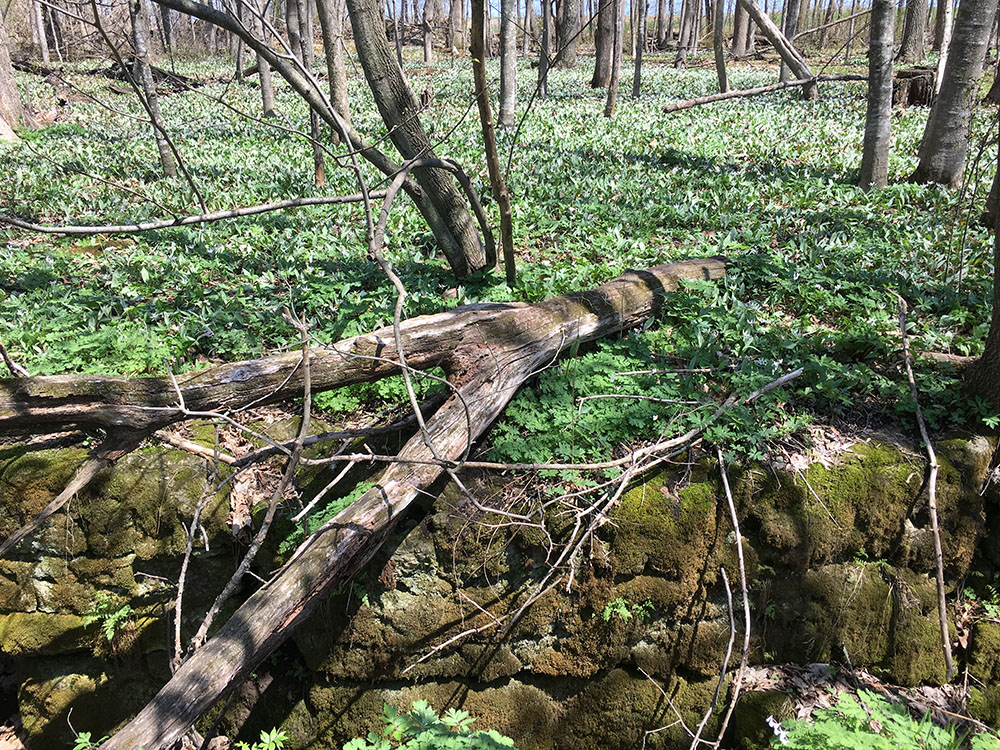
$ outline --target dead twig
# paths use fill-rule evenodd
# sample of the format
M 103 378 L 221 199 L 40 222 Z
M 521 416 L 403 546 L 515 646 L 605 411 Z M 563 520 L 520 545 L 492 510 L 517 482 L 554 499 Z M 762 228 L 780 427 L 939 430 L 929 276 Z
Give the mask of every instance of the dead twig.
M 912 358 L 910 354 L 908 334 L 906 330 L 907 306 L 905 300 L 897 293 L 893 292 L 899 302 L 899 322 L 902 339 L 905 369 L 915 407 L 915 412 L 921 437 L 926 449 L 929 465 L 928 492 L 928 506 L 934 543 L 939 623 L 941 631 L 942 646 L 946 667 L 946 681 L 950 681 L 956 672 L 952 656 L 945 591 L 943 555 L 937 510 L 936 491 L 938 468 L 936 456 L 919 403 L 919 395 L 912 368 Z

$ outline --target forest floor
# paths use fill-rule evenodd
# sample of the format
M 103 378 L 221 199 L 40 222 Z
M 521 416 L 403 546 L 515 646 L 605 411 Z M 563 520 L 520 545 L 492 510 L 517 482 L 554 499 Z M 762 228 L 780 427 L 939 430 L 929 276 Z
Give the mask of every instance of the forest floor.
M 816 421 L 848 428 L 913 427 L 911 401 L 901 363 L 895 290 L 908 300 L 914 351 L 976 356 L 987 334 L 992 242 L 977 222 L 996 164 L 996 145 L 984 145 L 995 114 L 986 104 L 979 109 L 965 190 L 953 191 L 908 183 L 928 110 L 918 107 L 895 111 L 889 187 L 866 194 L 856 186 L 866 105 L 864 84 L 824 84 L 819 103 L 804 102 L 793 92 L 723 102 L 665 116 L 661 105 L 716 91 L 715 73 L 707 68 L 678 70 L 656 55 L 646 58 L 642 97 L 633 101 L 624 90 L 613 120 L 602 117 L 604 92 L 589 89 L 589 58 L 575 70 L 551 72 L 550 98 L 530 100 L 537 72 L 522 62 L 520 126 L 498 135 L 513 197 L 518 281 L 510 288 L 496 272 L 457 287 L 413 205 L 399 200 L 388 225 L 387 255 L 409 291 L 405 317 L 478 301 L 535 300 L 596 285 L 628 269 L 701 256 L 724 255 L 732 262 L 724 283 L 687 282 L 658 320 L 639 331 L 592 345 L 547 370 L 517 396 L 489 437 L 489 455 L 509 461 L 568 461 L 608 457 L 633 441 L 699 423 L 710 404 L 731 392 L 747 392 L 799 366 L 805 372 L 782 393 L 733 412 L 708 435 L 736 451 L 761 459 L 769 443 Z M 282 320 L 281 309 L 293 305 L 320 341 L 330 342 L 389 323 L 396 294 L 366 252 L 360 206 L 307 208 L 136 236 L 63 237 L 0 229 L 0 340 L 29 372 L 160 373 L 256 356 L 294 345 L 299 334 Z M 0 211 L 42 223 L 102 224 L 201 212 L 185 182 L 159 178 L 154 141 L 135 101 L 106 77 L 67 72 L 61 81 L 19 73 L 19 81 L 48 126 L 0 149 Z M 286 129 L 309 130 L 304 109 L 286 84 L 278 83 L 279 116 L 270 124 L 238 115 L 260 112 L 256 81 L 228 81 L 229 61 L 176 62 L 178 72 L 216 82 L 162 99 L 169 128 L 210 210 L 303 196 L 355 192 L 352 176 L 327 157 L 327 186 L 314 188 L 310 145 Z M 442 154 L 467 169 L 493 217 L 467 59 L 408 65 L 412 88 L 433 87 L 434 100 L 421 117 Z M 941 362 L 918 359 L 917 378 L 931 429 L 997 424 L 998 416 L 963 395 L 956 372 Z M 405 400 L 402 383 L 391 380 L 318 396 L 329 418 L 383 415 Z M 385 134 L 357 68 L 351 75 L 353 118 L 361 133 Z M 775 67 L 753 61 L 729 68 L 734 89 L 771 82 Z M 644 395 L 645 399 L 579 399 L 601 394 Z M 863 72 L 864 57 L 836 70 Z M 373 188 L 383 178 L 369 169 Z

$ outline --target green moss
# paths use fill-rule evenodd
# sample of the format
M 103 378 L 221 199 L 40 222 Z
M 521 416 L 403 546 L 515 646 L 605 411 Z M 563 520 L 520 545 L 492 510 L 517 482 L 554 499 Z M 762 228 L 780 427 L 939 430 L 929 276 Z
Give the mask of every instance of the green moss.
M 716 504 L 712 486 L 705 481 L 690 485 L 675 494 L 664 492 L 669 474 L 660 474 L 625 494 L 614 516 L 617 529 L 612 545 L 612 556 L 618 575 L 657 574 L 679 582 L 688 595 L 697 589 L 708 559 L 716 543 Z M 709 582 L 715 579 L 713 571 L 708 577 Z
M 0 507 L 5 510 L 0 516 L 0 538 L 7 537 L 33 518 L 62 490 L 80 464 L 86 458 L 87 452 L 78 448 L 27 452 L 17 451 L 6 451 L 0 455 Z M 57 522 L 52 520 L 46 524 L 46 528 L 55 526 Z M 26 541 L 17 549 L 22 554 L 26 546 Z
M 766 723 L 769 716 L 780 721 L 793 717 L 794 703 L 788 694 L 775 690 L 749 692 L 742 694 L 734 710 L 728 736 L 730 741 L 726 746 L 741 750 L 770 750 L 774 730 Z
M 67 653 L 87 648 L 90 640 L 90 634 L 86 632 L 83 617 L 73 615 L 38 613 L 26 613 L 17 612 L 0 616 L 0 641 L 3 645 L 3 651 L 11 656 Z
M 988 685 L 993 684 L 1000 684 L 1000 623 L 985 621 L 980 621 L 975 624 L 972 636 L 970 666 L 970 673 L 977 679 Z
M 993 683 L 981 688 L 975 687 L 971 688 L 969 697 L 966 706 L 969 715 L 993 727 L 1000 726 L 1000 683 Z

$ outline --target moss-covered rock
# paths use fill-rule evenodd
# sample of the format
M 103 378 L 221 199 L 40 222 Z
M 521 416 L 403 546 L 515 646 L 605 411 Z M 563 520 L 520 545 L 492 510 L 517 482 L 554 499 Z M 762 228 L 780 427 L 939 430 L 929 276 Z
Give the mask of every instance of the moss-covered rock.
M 744 693 L 740 696 L 732 716 L 728 733 L 728 746 L 738 750 L 770 750 L 774 732 L 768 721 L 769 716 L 780 722 L 793 717 L 794 703 L 788 694 L 777 690 L 766 690 Z
M 22 656 L 65 653 L 88 649 L 92 635 L 87 632 L 83 617 L 72 615 L 33 612 L 29 613 L 16 612 L 0 615 L 0 642 L 3 652 L 10 656 Z

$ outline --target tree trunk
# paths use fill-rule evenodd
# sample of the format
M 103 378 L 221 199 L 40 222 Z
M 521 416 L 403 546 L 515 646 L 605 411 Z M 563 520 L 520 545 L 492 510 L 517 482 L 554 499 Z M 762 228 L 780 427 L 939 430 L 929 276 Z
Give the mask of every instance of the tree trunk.
M 433 61 L 433 23 L 434 19 L 433 12 L 433 3 L 429 0 L 425 0 L 423 10 L 422 28 L 423 36 L 423 61 L 425 65 L 430 65 Z
M 713 16 L 713 42 L 715 63 L 720 92 L 724 93 L 729 91 L 729 86 L 725 60 L 724 18 L 725 0 L 715 0 L 715 4 Z
M 530 42 L 535 33 L 534 15 L 533 6 L 533 0 L 525 0 L 524 24 L 522 48 L 522 54 L 526 57 L 530 52 Z
M 450 0 L 449 11 L 448 45 L 453 54 L 459 49 L 462 44 L 459 31 L 460 21 L 460 12 L 459 3 L 464 0 Z
M 31 10 L 38 40 L 41 61 L 46 64 L 50 62 L 50 58 L 48 42 L 44 26 L 42 6 L 37 0 L 32 0 L 31 5 Z
M 140 713 L 101 746 L 101 750 L 165 750 L 287 638 L 294 628 L 316 611 L 334 586 L 348 579 L 370 560 L 404 512 L 444 471 L 419 433 L 408 441 L 398 455 L 411 462 L 390 464 L 375 486 L 308 538 L 274 577 L 245 601 L 222 627 L 174 673 L 170 680 Z M 720 278 L 725 272 L 721 260 L 683 262 L 627 274 L 588 293 L 559 297 L 534 305 L 473 306 L 404 322 L 403 342 L 410 363 L 417 367 L 440 364 L 451 378 L 460 378 L 460 397 L 452 396 L 426 423 L 428 435 L 438 457 L 453 462 L 487 429 L 527 378 L 570 347 L 638 325 L 664 306 L 664 293 L 678 289 L 680 278 Z M 380 339 L 373 334 L 334 346 L 357 346 L 387 359 L 397 357 L 392 329 L 382 329 Z M 302 374 L 298 354 L 278 357 L 289 382 L 279 390 L 286 395 L 302 391 Z M 35 383 L 52 379 L 36 378 L 0 382 L 0 429 L 11 410 L 4 394 L 15 389 L 36 390 Z M 391 368 L 376 361 L 364 364 L 372 380 Z M 174 399 L 172 385 L 158 378 L 163 400 Z M 222 385 L 230 403 L 239 386 L 231 383 Z M 132 380 L 137 386 L 126 391 L 151 393 L 147 385 Z M 199 373 L 204 384 L 216 381 L 211 370 Z M 328 351 L 316 350 L 318 360 Z M 91 399 L 95 390 L 84 388 Z
M 558 28 L 559 50 L 554 62 L 555 67 L 571 69 L 577 65 L 579 20 L 581 0 L 561 0 L 560 22 Z
M 925 32 L 928 10 L 928 0 L 908 0 L 900 50 L 898 54 L 899 63 L 911 64 L 921 61 L 925 56 Z
M 541 0 L 540 7 L 542 30 L 541 46 L 539 55 L 538 94 L 539 98 L 546 98 L 548 95 L 547 84 L 547 76 L 549 68 L 551 33 L 551 15 L 548 10 L 547 6 L 551 0 Z
M 516 282 L 512 227 L 512 214 L 508 190 L 502 173 L 493 122 L 485 59 L 483 49 L 485 42 L 485 31 L 484 24 L 487 0 L 473 0 L 472 11 L 472 54 L 475 92 L 484 141 L 484 148 L 492 193 L 500 209 L 501 217 L 501 233 L 507 284 L 513 286 Z M 509 13 L 516 13 L 516 5 L 513 0 L 507 0 Z M 509 42 L 513 52 L 513 34 L 509 34 Z M 510 22 L 510 14 L 506 19 Z
M 331 94 L 331 103 L 346 123 L 351 121 L 343 37 L 344 16 L 346 10 L 344 0 L 317 0 L 318 14 L 322 34 Z
M 934 23 L 934 34 L 932 46 L 932 51 L 940 51 L 944 43 L 946 28 L 946 19 L 951 10 L 946 11 L 946 6 L 950 9 L 951 4 L 950 0 L 936 0 L 936 7 Z
M 614 21 L 613 52 L 611 75 L 604 112 L 605 118 L 611 118 L 615 112 L 623 58 L 624 36 L 623 32 L 624 18 L 624 0 L 613 0 L 615 17 Z
M 767 14 L 761 11 L 754 0 L 737 0 L 746 8 L 752 19 L 780 55 L 785 65 L 790 68 L 796 79 L 805 79 L 814 77 L 808 66 L 786 37 L 781 32 Z M 811 100 L 818 100 L 818 87 L 813 84 L 804 87 L 802 95 Z
M 598 18 L 595 42 L 595 62 L 594 73 L 590 84 L 592 88 L 602 88 L 607 86 L 610 81 L 613 48 L 615 19 L 614 14 L 614 0 L 599 0 L 598 11 Z
M 1000 169 L 999 167 L 993 183 L 988 206 L 991 212 L 985 218 L 994 231 L 993 244 L 993 297 L 991 322 L 983 354 L 968 370 L 965 377 L 966 388 L 974 395 L 981 397 L 995 413 L 1000 413 L 1000 228 L 1000 211 L 997 206 L 1000 201 Z
M 0 14 L 0 140 L 9 141 L 16 140 L 15 128 L 24 127 L 34 127 L 34 122 L 23 108 L 15 78 L 9 52 L 9 40 L 3 17 Z
M 734 12 L 734 25 L 732 45 L 731 50 L 734 57 L 739 58 L 746 56 L 748 40 L 750 18 L 745 8 L 737 2 Z
M 500 29 L 501 45 L 500 116 L 500 125 L 505 128 L 514 127 L 516 115 L 517 92 L 517 0 L 501 0 L 501 25 Z
M 431 144 L 416 113 L 420 108 L 419 102 L 407 84 L 387 42 L 377 0 L 348 0 L 348 7 L 356 49 L 375 101 L 392 141 L 404 159 L 413 159 L 421 157 L 436 158 Z M 467 277 L 487 267 L 489 263 L 468 209 L 451 176 L 447 171 L 435 168 L 422 168 L 414 171 L 414 176 L 443 221 L 443 225 L 434 234 L 458 277 Z
M 665 46 L 667 38 L 667 19 L 668 15 L 667 6 L 667 0 L 657 0 L 657 12 L 656 35 L 656 46 L 661 49 Z
M 782 18 L 783 19 L 782 32 L 786 38 L 790 41 L 794 40 L 798 29 L 800 10 L 801 4 L 806 0 L 786 0 Z M 793 77 L 789 67 L 786 63 L 782 62 L 779 74 L 779 81 L 785 81 L 789 80 Z M 798 79 L 799 75 L 794 76 Z
M 894 17 L 892 0 L 873 0 L 871 19 L 871 39 L 869 49 L 869 74 L 868 97 L 863 152 L 859 180 L 862 189 L 881 188 L 887 185 L 892 105 L 893 76 L 892 72 Z
M 135 53 L 133 72 L 136 81 L 142 88 L 152 122 L 155 141 L 164 175 L 171 178 L 178 174 L 174 156 L 164 134 L 165 126 L 159 107 L 158 96 L 149 63 L 148 48 L 150 27 L 148 14 L 145 0 L 130 0 L 129 4 Z
M 415 148 L 423 157 L 433 153 L 418 119 L 411 114 L 417 110 L 416 100 L 406 84 L 389 48 L 384 21 L 376 0 L 360 0 L 349 7 L 357 48 L 367 75 L 382 76 L 372 87 L 374 97 L 387 123 L 393 142 L 400 148 L 400 142 L 411 155 Z M 439 177 L 448 177 L 451 173 L 437 169 L 415 169 L 415 179 L 404 181 L 404 188 L 416 204 L 457 276 L 465 277 L 488 265 L 488 259 L 471 222 L 467 208 L 451 182 L 439 191 Z M 340 129 L 350 138 L 352 147 L 386 175 L 395 176 L 400 170 L 399 165 L 369 144 L 335 112 L 329 110 L 317 92 L 318 82 L 306 78 L 273 49 L 239 26 L 230 15 L 192 0 L 155 0 L 160 4 L 209 22 L 212 28 L 218 27 L 243 35 L 244 41 L 259 54 L 263 55 L 271 65 L 307 103 L 319 112 L 329 126 Z M 408 112 L 404 121 L 399 112 Z
M 260 78 L 260 92 L 261 104 L 264 111 L 264 117 L 274 117 L 274 82 L 271 77 L 271 67 L 263 57 L 257 54 L 257 74 Z M 264 29 L 264 19 L 262 14 L 267 10 L 267 0 L 253 0 L 257 6 L 250 11 L 253 18 L 253 32 L 262 39 L 267 39 L 267 35 Z
M 919 151 L 919 164 L 911 180 L 920 183 L 936 183 L 956 187 L 961 184 L 967 155 L 972 115 L 976 103 L 978 82 L 983 70 L 987 42 L 993 18 L 997 8 L 997 0 L 963 0 L 959 7 L 947 60 L 940 85 L 940 91 L 931 109 Z
M 833 22 L 835 13 L 838 9 L 835 4 L 835 0 L 828 0 L 827 10 L 822 22 L 823 28 L 821 29 L 818 46 L 820 50 L 825 50 L 828 41 L 829 31 L 829 24 Z M 926 3 L 927 0 L 922 1 Z
M 648 8 L 648 0 L 638 0 L 639 11 L 640 13 L 638 33 L 640 41 L 637 47 L 636 54 L 634 60 L 634 69 L 632 95 L 633 99 L 639 99 L 641 94 L 642 66 L 642 62 L 647 34 Z

